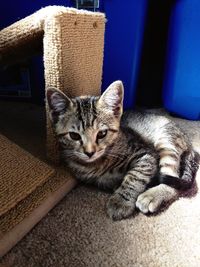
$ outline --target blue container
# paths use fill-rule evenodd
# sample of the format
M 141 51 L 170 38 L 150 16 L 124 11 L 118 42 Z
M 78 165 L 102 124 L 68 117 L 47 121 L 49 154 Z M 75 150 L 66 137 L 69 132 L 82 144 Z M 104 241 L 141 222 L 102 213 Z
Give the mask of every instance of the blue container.
M 170 24 L 169 38 L 166 69 L 163 92 L 163 99 L 164 105 L 167 110 L 187 119 L 198 120 L 200 119 L 200 0 L 183 0 L 181 1 L 177 1 L 173 8 Z
M 24 0 L 12 1 L 14 0 L 7 0 L 5 1 L 0 1 L 0 13 L 1 17 L 0 24 L 0 29 L 1 29 L 8 26 L 17 21 L 29 15 L 30 15 L 41 8 L 50 5 L 56 5 L 71 6 L 71 0 L 51 0 L 47 1 L 43 0 L 39 1 L 31 0 L 28 1 Z
M 132 108 L 134 104 L 136 87 L 140 58 L 143 36 L 145 21 L 147 6 L 147 0 L 129 0 L 125 1 L 115 0 L 103 0 L 103 10 L 106 14 L 107 21 L 106 25 L 104 58 L 102 90 L 105 90 L 109 84 L 116 80 L 122 80 L 125 87 L 125 92 L 124 105 L 125 109 Z

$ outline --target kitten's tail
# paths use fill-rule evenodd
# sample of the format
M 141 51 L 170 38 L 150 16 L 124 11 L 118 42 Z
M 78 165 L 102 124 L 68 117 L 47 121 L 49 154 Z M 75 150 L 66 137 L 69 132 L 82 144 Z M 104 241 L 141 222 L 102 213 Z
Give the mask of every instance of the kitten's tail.
M 180 170 L 180 178 L 171 176 L 169 175 L 163 175 L 161 174 L 159 178 L 159 182 L 162 183 L 169 185 L 179 190 L 184 190 L 189 189 L 192 185 L 195 179 L 196 174 L 199 168 L 200 160 L 200 154 L 195 151 L 192 150 L 183 152 L 181 157 Z

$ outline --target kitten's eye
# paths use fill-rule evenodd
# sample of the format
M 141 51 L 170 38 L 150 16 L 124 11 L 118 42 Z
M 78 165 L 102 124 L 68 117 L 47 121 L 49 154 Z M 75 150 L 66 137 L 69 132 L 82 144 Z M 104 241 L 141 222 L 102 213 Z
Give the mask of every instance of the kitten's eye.
M 81 137 L 78 133 L 74 132 L 69 132 L 69 135 L 71 139 L 76 141 L 81 140 Z
M 97 135 L 97 139 L 103 139 L 107 134 L 107 130 L 101 130 L 103 131 L 99 131 Z

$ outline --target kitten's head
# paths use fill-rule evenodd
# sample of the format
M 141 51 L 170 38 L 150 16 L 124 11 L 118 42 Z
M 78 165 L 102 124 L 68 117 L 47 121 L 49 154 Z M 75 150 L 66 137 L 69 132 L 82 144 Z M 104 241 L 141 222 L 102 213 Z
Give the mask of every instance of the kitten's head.
M 48 103 L 50 119 L 60 144 L 65 156 L 69 159 L 77 160 L 85 162 L 85 163 L 94 162 L 105 154 L 109 147 L 113 145 L 118 134 L 123 106 L 123 85 L 121 81 L 116 81 L 110 85 L 104 93 L 100 97 L 90 96 L 84 96 L 73 98 L 71 99 L 59 90 L 52 88 L 47 89 L 47 103 Z

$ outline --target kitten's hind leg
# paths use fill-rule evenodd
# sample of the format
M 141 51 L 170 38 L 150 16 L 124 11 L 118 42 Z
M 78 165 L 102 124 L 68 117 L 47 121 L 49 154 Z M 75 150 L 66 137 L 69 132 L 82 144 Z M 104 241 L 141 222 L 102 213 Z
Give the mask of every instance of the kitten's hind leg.
M 176 161 L 174 161 L 174 165 L 170 165 L 166 164 L 167 160 L 169 161 L 169 157 L 172 152 L 169 153 L 167 157 L 162 158 L 160 161 L 160 169 L 159 182 L 165 184 L 169 185 L 179 190 L 185 190 L 189 189 L 192 185 L 195 179 L 196 174 L 198 170 L 199 166 L 200 159 L 200 155 L 196 152 L 191 149 L 190 149 L 183 151 L 181 155 L 180 153 L 180 158 L 178 161 L 178 154 L 176 155 L 177 159 L 177 163 Z M 179 166 L 179 171 L 175 172 L 173 171 L 175 170 L 174 166 Z M 176 175 L 179 174 L 179 176 Z M 162 165 L 163 162 L 163 167 Z
M 159 165 L 160 169 L 160 174 L 164 176 L 166 175 L 176 177 L 178 178 L 179 177 L 180 165 L 180 157 L 181 153 L 180 152 L 176 147 L 174 143 L 166 138 L 161 138 L 157 144 L 156 144 L 155 148 L 158 153 L 160 157 Z
M 169 186 L 164 184 L 160 184 L 160 185 L 153 187 L 147 190 L 138 196 L 136 203 L 136 207 L 143 213 L 145 214 L 148 213 L 152 213 L 157 212 L 162 205 L 166 203 L 176 199 L 178 197 L 178 193 L 177 190 Z
M 169 121 L 166 123 L 155 132 L 154 141 L 154 146 L 160 157 L 159 165 L 160 169 L 160 174 L 163 176 L 170 176 L 179 178 L 180 176 L 180 168 L 181 156 L 183 152 L 188 150 L 188 142 L 189 142 L 187 137 L 173 122 Z

